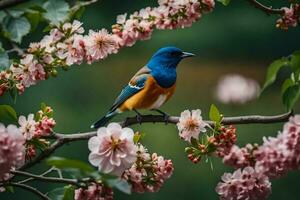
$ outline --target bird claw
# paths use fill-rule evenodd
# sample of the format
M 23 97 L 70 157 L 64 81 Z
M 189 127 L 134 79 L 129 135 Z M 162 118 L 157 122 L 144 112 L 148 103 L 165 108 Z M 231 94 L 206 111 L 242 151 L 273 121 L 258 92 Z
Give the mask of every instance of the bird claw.
M 136 118 L 137 121 L 141 126 L 142 122 L 142 116 L 138 114 L 137 113 Z
M 141 125 L 142 123 L 142 117 L 141 113 L 140 113 L 135 109 L 132 110 L 137 114 L 136 117 L 137 122 Z
M 171 117 L 169 115 L 165 113 L 163 116 L 164 116 L 165 125 L 168 125 L 169 121 L 169 117 Z
M 167 125 L 169 123 L 169 119 L 170 115 L 158 109 L 152 109 L 155 111 L 159 113 L 163 116 L 165 124 Z

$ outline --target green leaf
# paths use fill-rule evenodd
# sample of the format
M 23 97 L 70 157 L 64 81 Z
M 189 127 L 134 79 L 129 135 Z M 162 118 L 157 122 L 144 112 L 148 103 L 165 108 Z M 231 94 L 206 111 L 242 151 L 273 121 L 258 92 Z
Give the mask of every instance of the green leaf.
M 41 13 L 46 12 L 46 10 L 41 6 L 43 5 L 39 6 L 41 5 L 35 5 L 37 4 L 30 6 L 30 9 L 37 11 Z
M 10 16 L 15 17 L 13 18 L 18 18 L 22 16 L 24 14 L 24 10 L 16 9 L 12 9 L 14 8 L 6 10 Z
M 281 68 L 287 65 L 288 63 L 288 62 L 287 58 L 282 58 L 277 60 L 276 60 L 272 62 L 269 66 L 267 71 L 266 80 L 263 87 L 262 91 L 263 91 L 269 86 L 276 80 L 277 74 Z
M 4 70 L 8 68 L 9 66 L 9 57 L 6 51 L 2 48 L 2 44 L 0 42 L 0 70 Z
M 300 84 L 296 85 L 294 85 L 286 89 L 286 90 L 282 96 L 282 98 L 284 105 L 288 108 L 286 109 L 291 110 L 293 107 L 295 103 L 296 103 L 300 96 Z
M 65 189 L 62 187 L 58 188 L 57 188 L 47 193 L 47 196 L 52 200 L 63 200 L 64 196 Z
M 231 0 L 218 0 L 218 2 L 220 2 L 225 6 L 229 5 L 229 4 Z
M 291 56 L 291 60 L 290 63 L 293 70 L 295 74 L 297 80 L 300 80 L 300 76 L 299 78 L 300 72 L 300 51 L 298 51 L 294 52 Z
M 79 19 L 80 19 L 83 14 L 85 10 L 85 8 L 86 7 L 82 6 L 77 9 L 71 12 L 69 15 L 70 20 Z
M 124 193 L 129 194 L 131 194 L 131 186 L 127 181 L 120 179 L 109 179 L 111 180 L 107 180 L 107 184 L 108 183 L 110 187 L 113 187 Z
M 281 94 L 283 95 L 288 88 L 295 84 L 295 83 L 291 78 L 287 78 L 289 79 L 286 79 L 282 85 L 281 90 Z
M 61 157 L 52 157 L 47 160 L 47 164 L 53 166 L 58 167 L 56 168 L 62 169 L 73 168 L 81 170 L 85 172 L 93 172 L 94 170 L 91 166 L 83 162 L 78 160 L 68 159 Z
M 17 116 L 16 112 L 11 106 L 7 105 L 0 105 L 0 121 L 8 120 L 9 121 L 17 121 Z
M 29 11 L 31 12 L 26 12 L 25 17 L 27 18 L 31 25 L 31 32 L 35 31 L 35 30 L 37 27 L 41 19 L 41 15 L 42 16 L 40 12 L 34 11 Z
M 66 186 L 64 188 L 64 193 L 63 200 L 74 200 L 75 190 L 74 186 L 70 185 Z
M 21 43 L 22 38 L 30 32 L 30 24 L 26 18 L 25 17 L 21 17 L 21 18 L 14 19 L 16 18 L 10 18 L 5 25 L 5 30 L 8 34 L 8 37 L 13 41 L 19 43 Z
M 65 1 L 61 0 L 49 0 L 44 3 L 43 8 L 48 12 L 44 13 L 44 17 L 52 23 L 56 25 L 59 25 L 60 22 L 64 22 L 67 18 L 68 16 L 69 6 Z
M 6 13 L 4 11 L 0 11 L 0 24 L 1 24 L 6 16 Z
M 212 104 L 210 108 L 209 116 L 210 120 L 215 121 L 213 122 L 219 123 L 222 119 L 222 117 L 217 107 L 213 104 Z

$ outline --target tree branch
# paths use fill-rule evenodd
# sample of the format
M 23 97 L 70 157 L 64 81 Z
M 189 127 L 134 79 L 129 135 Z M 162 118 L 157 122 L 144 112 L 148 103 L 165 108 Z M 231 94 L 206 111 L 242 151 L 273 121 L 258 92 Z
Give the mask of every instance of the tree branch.
M 6 9 L 7 8 L 12 7 L 25 2 L 30 1 L 28 0 L 1 0 L 0 3 L 0 10 Z
M 55 139 L 55 142 L 53 143 L 41 153 L 31 161 L 25 164 L 20 170 L 26 169 L 40 162 L 44 159 L 50 155 L 57 149 L 63 145 L 72 141 L 86 140 L 96 135 L 96 131 L 91 131 L 91 132 L 72 134 L 66 134 L 54 133 L 50 136 L 46 138 L 51 139 Z M 294 113 L 288 112 L 280 115 L 268 116 L 253 115 L 247 116 L 228 117 L 224 117 L 221 123 L 225 125 L 238 124 L 264 124 L 282 122 L 288 121 L 289 117 Z M 170 116 L 166 122 L 164 116 L 160 115 L 143 115 L 141 121 L 139 122 L 136 117 L 130 117 L 123 121 L 118 123 L 123 127 L 130 126 L 135 124 L 144 123 L 159 123 L 157 122 L 164 123 L 177 124 L 180 118 L 176 116 Z M 206 121 L 210 126 L 214 126 L 214 122 L 210 121 Z
M 28 185 L 17 183 L 11 182 L 7 184 L 9 185 L 22 188 L 31 192 L 35 194 L 41 198 L 41 199 L 46 200 L 52 200 L 44 194 L 40 192 L 40 191 L 35 188 L 32 187 Z
M 272 9 L 272 7 L 270 6 L 266 6 L 256 0 L 245 0 L 247 1 L 255 7 L 261 10 L 267 14 L 269 15 L 272 14 L 278 14 L 282 15 L 284 14 L 284 10 L 282 9 Z

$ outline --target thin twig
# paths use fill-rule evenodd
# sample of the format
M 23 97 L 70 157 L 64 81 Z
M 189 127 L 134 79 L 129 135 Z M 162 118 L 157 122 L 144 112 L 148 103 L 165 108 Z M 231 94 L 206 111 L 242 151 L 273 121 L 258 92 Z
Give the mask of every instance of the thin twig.
M 43 176 L 47 175 L 55 170 L 57 170 L 57 168 L 53 167 L 50 168 L 46 171 L 39 175 L 39 176 Z M 17 182 L 21 184 L 34 180 L 35 179 L 31 177 L 32 178 L 28 178 L 24 180 Z M 61 176 L 60 176 L 59 172 L 58 174 L 61 179 L 63 177 Z
M 31 192 L 35 194 L 41 198 L 39 199 L 48 200 L 52 200 L 44 194 L 38 190 L 37 189 L 25 184 L 16 183 L 12 182 L 11 182 L 6 185 L 9 185 L 22 188 Z
M 27 172 L 16 170 L 12 170 L 11 173 L 15 175 L 30 177 L 31 178 L 42 181 L 47 182 L 61 183 L 74 185 L 78 187 L 82 187 L 83 186 L 78 180 L 74 179 L 63 178 L 51 177 L 46 177 L 29 173 Z
M 282 9 L 274 9 L 270 6 L 266 6 L 256 0 L 245 0 L 247 1 L 251 4 L 255 6 L 257 8 L 261 10 L 267 14 L 278 14 L 282 15 L 284 14 L 284 10 Z
M 12 49 L 7 50 L 7 54 L 8 53 L 16 52 L 19 56 L 22 56 L 24 54 L 24 50 L 19 47 L 19 46 L 12 42 L 11 41 Z

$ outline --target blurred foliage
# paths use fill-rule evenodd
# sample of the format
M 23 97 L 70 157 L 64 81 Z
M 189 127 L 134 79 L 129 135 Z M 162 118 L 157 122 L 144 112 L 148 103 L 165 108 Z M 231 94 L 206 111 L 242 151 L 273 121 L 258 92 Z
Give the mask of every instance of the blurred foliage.
M 300 97 L 300 51 L 296 51 L 288 57 L 283 57 L 280 59 L 273 61 L 268 68 L 267 73 L 265 84 L 264 83 L 263 90 L 264 90 L 268 87 L 275 82 L 277 75 L 282 67 L 289 67 L 290 71 L 291 71 L 290 76 L 291 77 L 286 78 L 282 84 L 281 88 L 282 98 L 283 104 L 288 108 L 286 109 L 291 110 Z
M 181 63 L 178 69 L 178 81 L 176 94 L 162 109 L 170 114 L 177 115 L 184 109 L 201 108 L 204 118 L 208 119 L 210 103 L 215 103 L 221 112 L 226 116 L 253 114 L 277 114 L 285 111 L 278 92 L 281 84 L 292 72 L 284 67 L 277 76 L 277 82 L 263 93 L 259 100 L 243 105 L 223 105 L 216 102 L 214 92 L 215 84 L 221 76 L 227 73 L 239 73 L 257 80 L 262 83 L 264 79 L 266 68 L 274 59 L 289 55 L 300 47 L 300 43 L 298 39 L 300 32 L 299 27 L 285 32 L 275 28 L 276 16 L 268 16 L 259 10 L 252 7 L 245 1 L 232 1 L 226 8 L 220 4 L 216 5 L 215 11 L 201 19 L 190 28 L 171 31 L 155 31 L 151 40 L 137 43 L 134 47 L 122 49 L 120 53 L 90 66 L 82 65 L 71 70 L 54 79 L 42 82 L 26 91 L 15 104 L 10 100 L 8 95 L 0 98 L 0 104 L 12 104 L 20 114 L 26 115 L 39 107 L 40 102 L 45 102 L 53 107 L 57 123 L 56 132 L 65 133 L 72 133 L 88 131 L 91 123 L 105 113 L 122 87 L 139 68 L 145 64 L 153 52 L 162 46 L 175 45 L 187 51 L 197 54 L 197 58 L 188 60 Z M 203 160 L 195 166 L 188 160 L 184 151 L 186 144 L 179 137 L 175 126 L 160 124 L 145 124 L 133 126 L 134 130 L 148 134 L 142 140 L 149 149 L 173 160 L 175 168 L 174 176 L 165 183 L 164 187 L 157 193 L 136 194 L 128 195 L 116 191 L 115 199 L 151 199 L 160 200 L 171 199 L 175 200 L 186 199 L 218 199 L 214 189 L 223 173 L 232 169 L 225 166 L 217 159 L 213 159 L 214 170 Z M 126 12 L 130 13 L 143 7 L 155 5 L 157 1 L 123 0 L 101 1 L 87 8 L 82 17 L 86 30 L 93 29 L 109 28 L 115 21 L 116 15 Z M 40 40 L 44 34 L 43 29 L 48 26 L 48 21 L 43 20 L 45 1 L 32 1 L 39 4 L 43 9 L 36 9 L 34 13 L 24 12 L 17 17 L 9 17 L 15 20 L 29 21 L 32 32 L 28 35 L 22 33 L 15 37 L 8 33 L 5 38 L 14 38 L 13 42 L 18 42 L 18 37 L 24 38 L 21 47 L 27 47 L 30 42 Z M 281 130 L 282 124 L 260 125 L 237 125 L 238 141 L 239 145 L 244 145 L 249 142 L 262 143 L 262 136 L 275 135 Z M 273 191 L 270 200 L 283 199 L 295 200 L 299 199 L 298 185 L 300 176 L 299 172 L 293 172 L 281 179 L 272 181 Z M 57 151 L 56 155 L 87 162 L 88 152 L 87 141 L 80 141 L 63 147 Z M 20 189 L 16 189 L 14 194 L 0 193 L 0 199 L 35 199 L 36 197 Z M 56 184 L 39 183 L 35 183 L 45 192 L 61 186 Z M 46 169 L 47 165 L 43 163 L 31 169 L 34 173 L 39 173 Z M 10 44 L 2 36 L 0 40 L 6 49 L 10 48 Z M 5 25 L 8 29 L 0 28 L 4 30 L 9 30 L 4 21 L 3 13 L 0 12 L 1 27 Z M 284 5 L 286 0 L 273 2 L 274 7 Z M 135 113 L 124 113 L 115 120 L 120 120 Z M 298 102 L 295 106 L 295 112 L 300 112 L 300 106 Z M 31 1 L 27 4 L 18 6 L 21 10 L 30 5 Z M 0 58 L 8 56 L 0 50 Z M 264 0 L 263 2 L 269 5 L 270 1 Z M 80 15 L 83 10 L 77 10 Z

